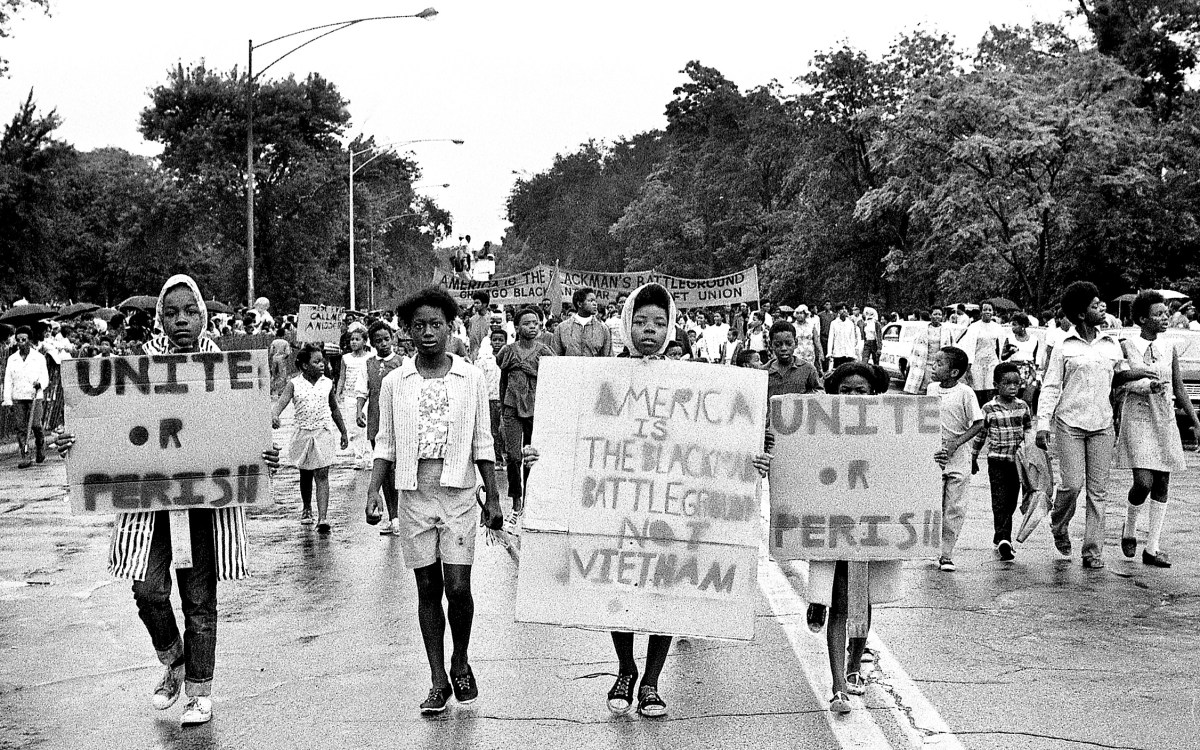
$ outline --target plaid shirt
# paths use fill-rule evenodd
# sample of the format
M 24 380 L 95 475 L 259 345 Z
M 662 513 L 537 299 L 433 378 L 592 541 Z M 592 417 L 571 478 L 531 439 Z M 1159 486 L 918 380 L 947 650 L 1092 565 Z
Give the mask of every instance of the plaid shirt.
M 983 406 L 984 420 L 984 428 L 973 441 L 973 454 L 978 455 L 986 440 L 989 444 L 988 458 L 1007 461 L 1015 461 L 1017 451 L 1024 441 L 1026 432 L 1033 426 L 1029 407 L 1020 399 L 1015 399 L 1010 403 L 1004 403 L 996 397 Z

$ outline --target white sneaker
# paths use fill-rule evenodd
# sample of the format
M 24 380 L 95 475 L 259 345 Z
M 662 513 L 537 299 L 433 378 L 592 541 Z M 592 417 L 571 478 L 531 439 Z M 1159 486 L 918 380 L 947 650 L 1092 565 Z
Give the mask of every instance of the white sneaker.
M 393 518 L 385 528 L 380 531 L 380 535 L 387 535 L 400 536 L 400 526 L 398 518 Z
M 212 717 L 212 702 L 208 697 L 198 697 L 191 698 L 181 717 L 181 726 L 190 726 L 202 724 L 209 722 Z
M 183 664 L 175 668 L 167 667 L 162 678 L 156 687 L 152 699 L 152 704 L 155 709 L 166 710 L 176 703 L 181 693 L 185 677 L 185 668 Z

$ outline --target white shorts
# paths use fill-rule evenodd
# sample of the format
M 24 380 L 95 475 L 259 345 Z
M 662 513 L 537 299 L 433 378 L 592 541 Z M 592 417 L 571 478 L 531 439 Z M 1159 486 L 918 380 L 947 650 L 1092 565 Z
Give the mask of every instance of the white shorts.
M 478 515 L 474 488 L 457 488 L 443 487 L 440 483 L 443 465 L 442 460 L 419 460 L 417 475 L 417 490 L 400 490 L 397 515 L 400 526 L 401 547 L 406 567 L 410 569 L 422 568 L 440 561 L 447 564 L 464 565 L 473 564 Z

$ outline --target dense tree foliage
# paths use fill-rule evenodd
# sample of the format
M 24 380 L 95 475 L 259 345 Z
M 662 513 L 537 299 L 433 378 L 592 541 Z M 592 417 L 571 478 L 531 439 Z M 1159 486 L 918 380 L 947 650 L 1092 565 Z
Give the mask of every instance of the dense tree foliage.
M 169 70 L 166 82 L 152 91 L 140 124 L 143 136 L 162 145 L 162 155 L 154 160 L 111 148 L 82 153 L 53 136 L 60 120 L 55 112 L 39 112 L 31 94 L 7 126 L 0 142 L 0 299 L 85 300 L 110 305 L 131 294 L 152 293 L 169 273 L 190 272 L 211 296 L 234 302 L 245 298 L 245 152 L 248 85 L 237 72 L 215 72 L 201 64 Z M 269 297 L 284 310 L 303 301 L 345 305 L 349 296 L 349 152 L 360 152 L 355 177 L 356 293 L 361 301 L 395 296 L 416 278 L 426 281 L 439 260 L 432 247 L 451 231 L 451 217 L 432 200 L 415 196 L 411 186 L 421 173 L 416 163 L 362 136 L 347 144 L 341 141 L 349 121 L 346 102 L 331 83 L 314 74 L 299 82 L 292 77 L 254 85 L 256 292 Z
M 1058 24 L 992 28 L 973 50 L 961 50 L 947 36 L 920 31 L 903 35 L 877 60 L 847 45 L 816 55 L 793 89 L 773 83 L 744 91 L 713 68 L 691 61 L 666 107 L 667 129 L 560 155 L 551 170 L 519 181 L 510 198 L 506 249 L 519 248 L 511 270 L 542 261 L 613 270 L 657 269 L 685 276 L 716 276 L 758 262 L 767 293 L 778 299 L 814 301 L 821 298 L 871 300 L 892 310 L 1002 294 L 1038 310 L 1050 305 L 1064 281 L 1091 278 L 1111 297 L 1138 287 L 1172 285 L 1200 294 L 1200 183 L 1194 176 L 1200 168 L 1199 96 L 1183 84 L 1196 62 L 1196 3 L 1121 0 L 1080 3 L 1095 40 L 1074 40 Z

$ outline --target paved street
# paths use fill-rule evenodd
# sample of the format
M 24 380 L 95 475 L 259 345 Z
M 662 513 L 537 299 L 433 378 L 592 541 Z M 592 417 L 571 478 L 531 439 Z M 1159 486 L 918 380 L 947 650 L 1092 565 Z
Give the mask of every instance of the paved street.
M 482 688 L 479 702 L 427 720 L 415 711 L 429 684 L 415 616 L 415 587 L 393 540 L 362 522 L 362 493 L 369 475 L 345 462 L 333 471 L 333 533 L 325 537 L 299 524 L 297 472 L 285 469 L 275 481 L 274 503 L 251 512 L 252 579 L 222 585 L 214 720 L 209 726 L 180 730 L 177 707 L 159 714 L 148 703 L 160 671 L 126 583 L 111 580 L 104 571 L 109 519 L 71 516 L 63 496 L 64 463 L 53 457 L 44 466 L 18 471 L 11 448 L 0 457 L 0 747 L 77 748 L 330 748 L 397 747 L 747 748 L 930 747 L 979 749 L 1195 748 L 1197 692 L 1190 662 L 1200 653 L 1200 570 L 1194 541 L 1200 517 L 1200 460 L 1189 454 L 1190 473 L 1175 477 L 1164 545 L 1174 556 L 1175 568 L 1160 572 L 1123 559 L 1116 545 L 1128 476 L 1114 471 L 1105 571 L 1089 572 L 1055 553 L 1044 525 L 1018 553 L 1016 564 L 1000 563 L 990 550 L 990 509 L 985 475 L 975 477 L 958 573 L 941 574 L 928 562 L 906 566 L 908 597 L 876 611 L 875 632 L 882 663 L 861 709 L 846 719 L 831 719 L 823 636 L 810 635 L 803 623 L 805 566 L 761 562 L 757 634 L 751 645 L 692 640 L 675 644 L 661 683 L 671 714 L 662 721 L 610 716 L 602 702 L 616 667 L 606 634 L 513 623 L 516 567 L 500 548 L 479 545 L 474 575 L 476 618 L 471 661 Z

